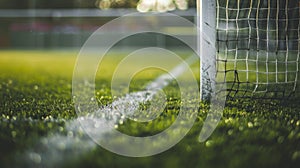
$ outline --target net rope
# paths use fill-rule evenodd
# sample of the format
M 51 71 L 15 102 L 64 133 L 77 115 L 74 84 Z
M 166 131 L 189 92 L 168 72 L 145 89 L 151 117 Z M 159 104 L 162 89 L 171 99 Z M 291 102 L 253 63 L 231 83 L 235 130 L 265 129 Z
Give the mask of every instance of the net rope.
M 239 0 L 216 0 L 216 61 L 217 73 L 225 74 L 225 78 L 217 83 L 222 83 L 226 82 L 227 86 L 226 90 L 229 98 L 282 98 L 289 97 L 295 93 L 297 87 L 299 71 L 300 35 L 300 17 L 299 0 L 251 0 L 247 1 Z

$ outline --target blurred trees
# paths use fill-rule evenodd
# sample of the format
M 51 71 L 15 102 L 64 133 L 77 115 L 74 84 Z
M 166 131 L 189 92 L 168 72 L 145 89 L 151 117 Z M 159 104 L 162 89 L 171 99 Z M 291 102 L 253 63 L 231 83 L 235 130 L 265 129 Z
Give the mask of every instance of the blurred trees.
M 0 8 L 3 9 L 19 9 L 38 8 L 63 8 L 95 8 L 95 1 L 97 0 L 0 0 Z

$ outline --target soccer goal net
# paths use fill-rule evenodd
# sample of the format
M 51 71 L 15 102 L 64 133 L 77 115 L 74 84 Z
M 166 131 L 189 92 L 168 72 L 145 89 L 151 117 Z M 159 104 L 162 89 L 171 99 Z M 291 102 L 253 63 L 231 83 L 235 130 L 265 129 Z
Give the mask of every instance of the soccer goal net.
M 299 41 L 300 37 L 300 16 L 299 0 L 198 0 L 198 7 L 201 31 L 209 37 L 211 41 L 208 44 L 202 39 L 200 51 L 201 55 L 202 75 L 201 77 L 203 86 L 213 78 L 207 78 L 211 73 L 215 72 L 216 76 L 220 75 L 223 78 L 216 80 L 215 86 L 226 83 L 226 88 L 222 88 L 222 91 L 227 91 L 227 98 L 286 98 L 295 94 L 297 88 L 300 83 L 298 82 L 299 68 L 300 45 Z M 203 87 L 202 96 L 212 87 Z M 214 49 L 207 50 L 207 45 L 215 45 Z M 206 71 L 210 66 L 216 71 Z

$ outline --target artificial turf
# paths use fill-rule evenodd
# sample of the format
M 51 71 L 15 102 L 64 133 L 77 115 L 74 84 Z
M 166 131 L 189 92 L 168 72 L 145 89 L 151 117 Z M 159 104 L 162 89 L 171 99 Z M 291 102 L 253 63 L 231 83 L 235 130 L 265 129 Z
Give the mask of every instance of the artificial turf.
M 246 103 L 240 101 L 230 102 L 230 106 L 226 107 L 221 120 L 217 128 L 209 139 L 203 143 L 196 141 L 208 111 L 208 104 L 200 104 L 200 108 L 195 115 L 196 122 L 185 138 L 172 148 L 155 156 L 139 158 L 124 157 L 110 152 L 98 146 L 75 157 L 61 156 L 67 158 L 58 166 L 67 167 L 190 167 L 293 167 L 298 167 L 300 163 L 300 119 L 299 104 L 296 100 L 283 103 L 279 101 L 269 101 L 262 103 L 258 100 L 251 100 Z M 44 137 L 50 137 L 55 134 L 66 134 L 65 129 L 67 121 L 75 119 L 77 116 L 73 106 L 72 97 L 72 75 L 77 53 L 76 51 L 14 51 L 2 50 L 0 54 L 0 147 L 0 167 L 21 167 L 28 163 L 20 158 L 23 153 L 32 148 Z M 133 121 L 125 121 L 118 129 L 130 135 L 140 136 L 157 133 L 163 130 L 171 124 L 177 116 L 180 100 L 177 86 L 174 82 L 164 89 L 167 93 L 167 107 L 159 118 L 150 123 L 140 125 Z M 116 53 L 113 57 L 108 57 L 102 68 L 103 73 L 96 80 L 97 99 L 99 104 L 110 104 L 114 99 L 110 94 L 111 70 L 114 64 L 120 59 Z M 147 73 L 141 73 L 135 81 L 131 83 L 131 90 L 135 92 L 162 72 L 153 71 L 155 75 Z M 56 167 L 49 162 L 45 167 Z M 37 163 L 36 167 L 42 166 Z M 192 69 L 197 70 L 197 66 Z M 194 76 L 198 76 L 197 71 Z

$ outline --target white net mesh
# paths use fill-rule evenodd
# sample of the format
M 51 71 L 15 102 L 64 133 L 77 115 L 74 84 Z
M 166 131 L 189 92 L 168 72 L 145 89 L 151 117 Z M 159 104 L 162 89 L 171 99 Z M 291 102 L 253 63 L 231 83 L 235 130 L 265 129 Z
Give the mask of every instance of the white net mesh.
M 216 0 L 216 59 L 217 73 L 221 73 L 225 74 L 224 82 L 227 84 L 228 98 L 235 98 L 246 97 L 253 98 L 283 98 L 291 96 L 296 90 L 299 72 L 300 34 L 300 20 L 299 0 L 251 0 L 247 1 L 239 0 Z

